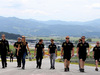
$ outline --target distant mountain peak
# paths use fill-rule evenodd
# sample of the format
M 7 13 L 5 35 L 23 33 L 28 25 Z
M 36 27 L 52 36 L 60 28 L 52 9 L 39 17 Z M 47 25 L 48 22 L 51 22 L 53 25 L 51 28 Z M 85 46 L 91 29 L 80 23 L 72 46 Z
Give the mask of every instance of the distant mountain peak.
M 29 36 L 52 36 L 50 35 L 55 34 L 55 36 L 67 36 L 65 35 L 74 36 L 81 36 L 83 34 L 87 36 L 89 35 L 90 36 L 94 36 L 94 35 L 99 36 L 100 36 L 100 35 L 98 35 L 95 33 L 92 35 L 92 34 L 90 35 L 86 33 L 89 33 L 91 30 L 91 33 L 95 32 L 96 32 L 100 33 L 100 19 L 96 19 L 92 21 L 85 22 L 69 21 L 54 20 L 44 21 L 40 21 L 32 19 L 22 19 L 15 17 L 4 17 L 0 16 L 0 27 L 1 25 L 0 31 L 8 32 L 11 33 L 24 35 Z

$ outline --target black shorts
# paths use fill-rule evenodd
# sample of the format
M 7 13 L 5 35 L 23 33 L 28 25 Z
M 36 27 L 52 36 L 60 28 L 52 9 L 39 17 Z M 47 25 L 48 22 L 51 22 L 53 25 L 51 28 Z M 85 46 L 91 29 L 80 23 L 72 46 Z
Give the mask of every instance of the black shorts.
M 67 59 L 69 62 L 71 58 L 71 55 L 65 55 L 64 54 L 63 59 Z
M 79 59 L 82 59 L 84 62 L 86 59 L 87 55 L 83 55 L 79 54 Z
M 94 56 L 94 59 L 99 61 L 100 59 L 100 57 L 98 56 Z

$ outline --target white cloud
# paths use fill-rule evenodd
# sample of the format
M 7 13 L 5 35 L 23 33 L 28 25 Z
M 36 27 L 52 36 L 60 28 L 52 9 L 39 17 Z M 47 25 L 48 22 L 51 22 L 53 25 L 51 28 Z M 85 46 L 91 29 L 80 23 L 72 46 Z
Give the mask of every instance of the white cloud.
M 94 3 L 90 5 L 85 5 L 85 7 L 92 8 L 100 8 L 100 3 Z
M 26 9 L 28 10 L 22 10 L 21 13 L 25 14 L 25 13 L 30 14 L 37 15 L 35 14 L 47 15 L 48 15 L 48 13 L 44 11 L 38 10 Z

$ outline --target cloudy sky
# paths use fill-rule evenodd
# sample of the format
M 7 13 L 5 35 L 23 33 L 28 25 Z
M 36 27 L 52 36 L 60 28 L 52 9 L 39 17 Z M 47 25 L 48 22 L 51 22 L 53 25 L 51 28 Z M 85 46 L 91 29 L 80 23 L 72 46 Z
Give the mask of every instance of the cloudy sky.
M 71 21 L 87 21 L 95 19 L 99 19 L 100 17 L 100 0 L 0 0 L 0 16 L 11 17 L 16 17 L 24 19 L 29 19 L 44 20 L 42 21 L 49 20 L 56 20 Z

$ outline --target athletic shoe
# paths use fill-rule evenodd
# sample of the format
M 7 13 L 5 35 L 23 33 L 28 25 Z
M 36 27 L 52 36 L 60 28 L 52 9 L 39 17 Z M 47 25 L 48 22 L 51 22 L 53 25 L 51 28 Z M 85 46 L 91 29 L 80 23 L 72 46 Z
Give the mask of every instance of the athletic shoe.
M 26 67 L 22 67 L 23 71 L 25 68 Z
M 65 67 L 64 72 L 67 72 L 67 68 L 66 69 Z
M 41 67 L 38 68 L 41 69 Z
M 38 68 L 38 66 L 35 67 Z
M 95 68 L 95 71 L 98 71 L 98 68 Z
M 49 68 L 52 69 L 52 66 Z
M 84 69 L 80 69 L 80 72 L 84 72 Z
M 6 67 L 3 66 L 2 68 L 4 69 Z
M 69 71 L 69 68 L 67 66 L 67 71 Z
M 55 67 L 52 68 L 55 69 Z

